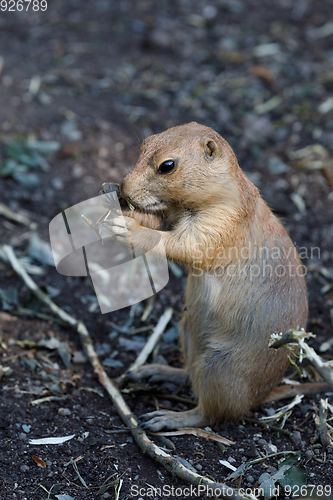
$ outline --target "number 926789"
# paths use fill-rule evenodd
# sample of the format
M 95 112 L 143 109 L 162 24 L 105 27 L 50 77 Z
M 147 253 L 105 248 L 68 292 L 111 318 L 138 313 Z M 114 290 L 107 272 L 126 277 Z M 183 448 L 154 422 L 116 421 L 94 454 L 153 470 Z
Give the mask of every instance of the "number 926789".
M 0 0 L 0 11 L 18 12 L 31 10 L 35 12 L 39 11 L 43 11 L 43 12 L 47 10 L 48 5 L 46 0 Z

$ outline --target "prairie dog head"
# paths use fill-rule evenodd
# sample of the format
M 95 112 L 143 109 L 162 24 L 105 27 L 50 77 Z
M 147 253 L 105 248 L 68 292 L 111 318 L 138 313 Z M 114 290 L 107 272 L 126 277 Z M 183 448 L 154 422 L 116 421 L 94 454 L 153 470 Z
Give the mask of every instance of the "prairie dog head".
M 187 124 L 171 128 L 159 134 L 153 135 L 144 140 L 141 146 L 139 158 L 132 172 L 127 175 L 123 180 L 120 187 L 122 195 L 129 200 L 133 205 L 145 210 L 154 211 L 160 210 L 165 211 L 172 210 L 176 208 L 191 209 L 198 209 L 211 204 L 232 202 L 237 204 L 241 197 L 236 179 L 243 181 L 244 176 L 239 167 L 235 156 L 229 144 L 216 132 L 208 127 L 192 122 Z

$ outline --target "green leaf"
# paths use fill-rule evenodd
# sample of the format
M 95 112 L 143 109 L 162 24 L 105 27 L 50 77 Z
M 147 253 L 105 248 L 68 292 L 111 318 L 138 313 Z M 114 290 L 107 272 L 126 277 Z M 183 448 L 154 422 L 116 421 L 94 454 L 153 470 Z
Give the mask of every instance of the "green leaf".
M 7 177 L 11 176 L 15 173 L 19 173 L 26 172 L 28 168 L 24 165 L 23 165 L 12 159 L 8 159 L 1 165 L 0 170 L 0 175 L 3 177 Z
M 285 474 L 288 469 L 290 469 L 291 465 L 283 465 L 272 477 L 272 478 L 274 481 L 278 481 L 281 479 L 283 479 Z
M 67 344 L 64 342 L 60 342 L 57 352 L 67 369 L 69 367 L 71 360 L 71 353 L 69 352 Z
M 50 285 L 46 285 L 43 287 L 41 287 L 43 291 L 44 291 L 50 296 L 48 297 L 54 298 L 58 297 L 60 294 L 61 293 L 59 289 L 54 287 Z
M 282 479 L 279 479 L 279 482 L 282 487 L 290 486 L 291 488 L 297 486 L 301 487 L 307 485 L 307 472 L 306 468 L 302 465 L 292 466 L 286 470 Z
M 44 155 L 53 153 L 59 150 L 61 146 L 59 142 L 55 141 L 32 141 L 22 142 L 14 141 L 6 145 L 6 160 L 2 165 L 0 169 L 0 175 L 5 177 L 17 175 L 27 171 L 32 168 L 39 168 L 46 172 L 51 167 L 43 156 Z M 15 179 L 20 182 L 20 178 Z M 36 178 L 32 181 L 32 182 L 36 182 Z M 31 185 L 30 187 L 35 187 Z
M 288 454 L 288 455 L 279 461 L 278 466 L 280 468 L 285 465 L 292 465 L 297 462 L 300 458 L 301 457 L 301 453 L 299 452 L 295 452 Z
M 30 155 L 26 153 L 22 153 L 15 158 L 17 162 L 19 162 L 30 167 L 32 167 L 36 166 L 36 161 L 33 155 Z
M 118 483 L 119 479 L 118 476 L 116 480 L 106 484 L 102 485 L 100 489 L 98 490 L 97 495 L 101 495 L 108 489 Z
M 37 153 L 33 153 L 32 159 L 34 163 L 34 166 L 39 167 L 44 171 L 48 171 L 50 169 L 50 165 L 49 164 L 41 155 Z
M 12 176 L 19 184 L 27 188 L 34 188 L 38 186 L 39 186 L 41 181 L 39 176 L 35 173 L 31 172 L 32 173 L 18 172 L 14 172 Z
M 102 362 L 103 366 L 115 368 L 120 368 L 124 366 L 124 364 L 119 360 L 108 357 Z
M 274 492 L 275 488 L 274 482 L 270 474 L 266 473 L 263 473 L 259 478 L 259 484 L 261 489 L 263 489 L 265 499 L 266 498 L 271 498 L 274 496 Z
M 30 239 L 28 252 L 30 257 L 36 260 L 44 265 L 54 266 L 55 265 L 53 256 L 50 244 L 41 239 L 36 233 L 33 233 Z
M 53 485 L 51 489 L 53 494 L 57 493 L 61 489 L 65 486 L 64 485 L 60 483 L 61 484 L 57 484 Z
M 61 144 L 57 141 L 27 141 L 26 145 L 29 149 L 45 155 L 54 153 L 60 150 L 61 146 Z
M 0 298 L 2 301 L 2 306 L 3 310 L 10 310 L 15 309 L 16 306 L 18 306 L 18 291 L 16 287 L 10 286 L 5 289 L 0 289 Z
M 225 479 L 228 480 L 237 478 L 240 476 L 249 468 L 249 466 L 246 462 L 242 464 L 236 469 L 237 470 L 233 472 Z
M 7 156 L 14 159 L 18 157 L 22 154 L 24 153 L 24 146 L 22 142 L 14 141 L 7 144 L 6 151 Z

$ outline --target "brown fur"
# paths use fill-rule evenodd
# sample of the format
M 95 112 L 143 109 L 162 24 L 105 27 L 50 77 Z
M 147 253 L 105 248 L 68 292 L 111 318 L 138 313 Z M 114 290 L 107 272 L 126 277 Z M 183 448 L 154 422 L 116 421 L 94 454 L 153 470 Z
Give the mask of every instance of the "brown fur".
M 261 402 L 278 382 L 288 366 L 288 353 L 284 348 L 276 351 L 267 348 L 270 334 L 307 326 L 307 297 L 304 277 L 299 275 L 301 265 L 292 242 L 280 222 L 271 212 L 255 187 L 243 173 L 229 144 L 213 130 L 195 123 L 189 123 L 147 138 L 142 144 L 138 161 L 132 172 L 121 183 L 121 192 L 136 208 L 133 212 L 127 211 L 125 219 L 133 244 L 146 252 L 151 248 L 152 234 L 162 239 L 154 250 L 162 254 L 164 246 L 167 258 L 185 264 L 189 269 L 182 326 L 181 341 L 185 359 L 185 367 L 181 379 L 188 375 L 199 401 L 197 409 L 175 415 L 171 412 L 153 412 L 147 425 L 152 430 L 168 427 L 198 425 L 243 415 L 248 409 Z M 140 369 L 132 378 L 154 375 L 155 380 L 170 379 L 170 370 L 163 375 L 163 368 L 154 365 Z M 174 160 L 177 165 L 174 171 L 164 174 L 158 172 L 159 165 L 166 160 Z M 115 223 L 111 230 L 121 239 Z

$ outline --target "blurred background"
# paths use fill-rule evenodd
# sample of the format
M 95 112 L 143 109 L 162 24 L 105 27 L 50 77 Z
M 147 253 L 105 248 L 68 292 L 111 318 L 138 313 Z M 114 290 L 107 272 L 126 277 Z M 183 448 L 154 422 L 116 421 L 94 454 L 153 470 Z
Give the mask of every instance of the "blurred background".
M 48 222 L 62 209 L 96 195 L 103 181 L 120 181 L 135 163 L 141 141 L 147 136 L 172 126 L 194 120 L 214 128 L 230 142 L 244 171 L 259 188 L 269 205 L 284 221 L 298 247 L 320 247 L 321 264 L 332 262 L 333 218 L 333 170 L 332 163 L 333 129 L 333 9 L 331 0 L 282 0 L 274 3 L 255 0 L 213 0 L 205 5 L 198 1 L 100 0 L 82 3 L 78 0 L 53 0 L 22 11 L 9 12 L 9 3 L 3 1 L 0 10 L 0 185 L 1 201 L 14 212 L 26 213 L 39 226 L 38 234 L 48 240 Z M 9 242 L 13 236 L 12 222 L 1 220 L 0 237 Z M 29 149 L 7 145 L 12 141 L 38 141 Z M 311 251 L 302 254 L 307 258 Z
M 287 0 L 273 3 L 254 0 L 216 0 L 204 5 L 198 1 L 101 0 L 89 2 L 53 0 L 48 3 L 46 11 L 11 12 L 0 9 L 0 42 L 1 64 L 0 128 L 2 142 L 33 135 L 36 139 L 59 141 L 61 148 L 47 182 L 43 175 L 31 168 L 34 176 L 18 176 L 14 185 L 9 178 L 0 186 L 12 191 L 10 202 L 41 202 L 46 199 L 55 212 L 60 204 L 68 205 L 95 194 L 101 181 L 120 179 L 135 162 L 139 144 L 145 136 L 178 124 L 194 120 L 214 128 L 226 138 L 235 150 L 242 167 L 262 190 L 269 203 L 283 215 L 292 212 L 302 221 L 299 231 L 308 232 L 309 224 L 302 215 L 309 208 L 331 201 L 324 197 L 333 183 L 329 161 L 333 140 L 333 14 L 331 1 Z M 2 149 L 2 160 L 7 158 Z

